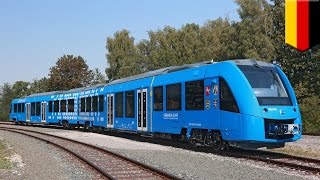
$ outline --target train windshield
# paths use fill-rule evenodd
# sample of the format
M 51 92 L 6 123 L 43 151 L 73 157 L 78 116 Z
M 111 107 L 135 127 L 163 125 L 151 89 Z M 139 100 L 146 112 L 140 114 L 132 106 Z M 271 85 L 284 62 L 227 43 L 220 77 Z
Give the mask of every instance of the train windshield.
M 262 66 L 256 65 L 252 66 L 246 65 L 238 65 L 238 66 L 242 71 L 248 80 L 250 84 L 253 89 L 256 96 L 258 100 L 260 105 L 292 105 L 292 104 L 291 100 L 283 83 L 275 67 Z

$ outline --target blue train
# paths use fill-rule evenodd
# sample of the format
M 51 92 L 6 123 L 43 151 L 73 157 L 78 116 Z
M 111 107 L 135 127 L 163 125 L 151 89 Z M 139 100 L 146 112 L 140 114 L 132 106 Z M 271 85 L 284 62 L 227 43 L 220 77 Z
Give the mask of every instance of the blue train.
M 72 89 L 68 91 L 58 91 L 35 94 L 12 101 L 12 111 L 9 118 L 16 123 L 24 123 L 58 124 L 66 128 L 71 128 L 78 126 L 97 128 L 107 130 L 118 130 L 149 134 L 155 137 L 176 138 L 185 140 L 195 144 L 200 144 L 210 146 L 216 150 L 222 149 L 228 145 L 253 148 L 264 147 L 270 148 L 283 147 L 285 143 L 295 141 L 302 137 L 302 125 L 300 111 L 292 86 L 279 66 L 264 62 L 247 59 L 245 60 L 234 60 L 219 62 L 208 61 L 200 63 L 169 67 L 113 81 L 111 83 L 82 88 Z

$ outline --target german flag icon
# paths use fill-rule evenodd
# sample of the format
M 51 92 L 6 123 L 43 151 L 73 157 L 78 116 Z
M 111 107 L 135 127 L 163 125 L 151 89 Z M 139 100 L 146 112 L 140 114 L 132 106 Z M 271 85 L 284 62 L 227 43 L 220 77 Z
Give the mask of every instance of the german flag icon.
M 285 40 L 286 44 L 290 45 L 300 51 L 305 51 L 320 43 L 320 30 L 319 26 L 320 14 L 320 4 L 319 0 L 285 0 Z

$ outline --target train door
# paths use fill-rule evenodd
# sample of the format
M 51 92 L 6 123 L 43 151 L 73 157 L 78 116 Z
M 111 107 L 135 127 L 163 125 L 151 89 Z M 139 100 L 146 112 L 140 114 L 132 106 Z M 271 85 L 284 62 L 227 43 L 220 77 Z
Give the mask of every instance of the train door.
M 31 104 L 30 103 L 26 103 L 26 122 L 30 122 L 31 116 Z
M 46 122 L 46 102 L 42 102 L 41 105 L 41 122 L 44 123 Z
M 140 89 L 142 90 L 137 90 L 137 115 L 138 113 L 137 120 L 137 129 L 141 131 L 147 131 L 147 89 Z
M 238 105 L 228 84 L 224 79 L 220 78 L 219 82 L 220 86 L 220 122 L 221 130 L 226 131 L 239 131 L 241 126 L 241 122 Z
M 107 127 L 109 128 L 113 128 L 114 126 L 114 94 L 108 94 L 107 97 L 107 120 L 108 118 Z
M 205 112 L 207 112 L 204 119 L 208 119 L 206 120 L 201 122 L 206 126 L 211 128 L 209 129 L 220 129 L 220 118 L 219 99 L 219 78 L 215 77 L 214 78 L 206 79 L 204 81 L 203 91 L 204 95 L 204 100 L 205 104 L 204 106 Z

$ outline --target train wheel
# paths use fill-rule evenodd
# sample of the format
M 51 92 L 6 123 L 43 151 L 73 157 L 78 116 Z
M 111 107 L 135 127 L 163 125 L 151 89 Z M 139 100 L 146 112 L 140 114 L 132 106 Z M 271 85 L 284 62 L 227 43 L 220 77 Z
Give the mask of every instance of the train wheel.
M 89 130 L 90 124 L 90 122 L 86 121 L 84 125 L 84 129 L 87 130 Z
M 63 121 L 63 123 L 62 124 L 64 129 L 70 129 L 70 123 L 69 125 L 68 121 Z
M 212 141 L 210 145 L 215 151 L 221 150 L 224 144 L 224 142 L 220 134 L 221 133 L 215 132 L 212 134 Z

